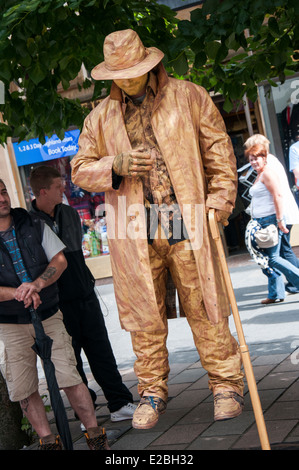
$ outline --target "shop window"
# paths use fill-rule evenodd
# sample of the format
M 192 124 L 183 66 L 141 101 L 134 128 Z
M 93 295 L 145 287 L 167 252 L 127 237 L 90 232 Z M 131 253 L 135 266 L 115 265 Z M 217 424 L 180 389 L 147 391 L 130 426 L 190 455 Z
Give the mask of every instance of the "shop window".
M 286 80 L 283 84 L 277 81 L 277 86 L 271 86 L 267 84 L 259 86 L 259 95 L 265 123 L 266 134 L 270 142 L 270 150 L 274 155 L 278 157 L 281 162 L 285 167 L 289 180 L 290 186 L 293 187 L 294 183 L 293 175 L 289 170 L 289 149 L 292 144 L 299 140 L 299 75 Z
M 82 246 L 84 255 L 86 258 L 109 254 L 107 238 L 106 222 L 104 206 L 105 201 L 105 197 L 104 193 L 90 193 L 75 185 L 71 179 L 71 160 L 78 150 L 77 144 L 79 135 L 79 130 L 74 130 L 70 136 L 66 133 L 65 141 L 60 141 L 56 136 L 48 139 L 44 147 L 36 139 L 18 144 L 13 144 L 17 163 L 19 170 L 27 208 L 29 211 L 34 196 L 30 187 L 29 179 L 31 170 L 36 167 L 42 165 L 46 165 L 54 167 L 60 172 L 65 184 L 64 198 L 63 203 L 68 204 L 78 211 L 80 217 L 82 229 Z M 60 158 L 53 158 L 58 155 Z

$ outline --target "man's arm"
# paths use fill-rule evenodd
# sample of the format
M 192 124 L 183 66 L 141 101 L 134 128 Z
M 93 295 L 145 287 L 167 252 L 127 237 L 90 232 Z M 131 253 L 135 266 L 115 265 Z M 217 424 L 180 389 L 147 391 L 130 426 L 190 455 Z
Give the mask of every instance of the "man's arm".
M 295 178 L 295 183 L 297 188 L 299 188 L 299 167 L 297 167 L 292 170 Z
M 17 289 L 18 288 L 2 286 L 1 288 L 0 286 L 0 302 L 8 301 L 17 299 L 16 298 L 15 296 Z M 38 293 L 36 292 L 31 295 L 31 296 L 29 300 L 25 302 L 24 303 L 25 308 L 27 308 L 32 304 L 33 304 L 35 309 L 37 309 L 41 303 L 40 297 Z
M 295 180 L 295 184 L 298 189 L 299 187 L 299 142 L 295 142 L 297 143 L 292 144 L 289 150 L 289 170 L 293 172 Z
M 112 167 L 115 156 L 108 156 L 104 140 L 102 137 L 102 132 L 97 118 L 94 124 L 94 112 L 92 111 L 86 118 L 78 142 L 79 148 L 77 154 L 71 161 L 72 175 L 72 179 L 73 183 L 88 191 L 103 192 L 108 191 L 113 189 Z M 99 133 L 96 137 L 94 125 Z
M 37 294 L 43 289 L 49 286 L 55 282 L 60 277 L 62 273 L 67 267 L 67 262 L 65 257 L 62 251 L 61 251 L 54 255 L 49 264 L 45 270 L 37 279 L 30 283 L 26 282 L 21 284 L 15 291 L 14 298 L 19 301 L 23 301 L 26 308 L 33 302 L 34 308 L 38 308 L 35 306 L 38 302 Z
M 16 289 L 17 288 L 1 286 L 0 289 L 0 302 L 13 300 L 16 297 L 14 297 Z

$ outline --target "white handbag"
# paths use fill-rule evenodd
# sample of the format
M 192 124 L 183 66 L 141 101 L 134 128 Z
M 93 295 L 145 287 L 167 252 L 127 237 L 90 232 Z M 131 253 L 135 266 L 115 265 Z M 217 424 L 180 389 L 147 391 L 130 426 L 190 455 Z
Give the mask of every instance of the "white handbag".
M 278 243 L 278 230 L 276 225 L 272 224 L 271 225 L 256 231 L 254 236 L 257 244 L 260 248 L 268 248 L 276 246 Z

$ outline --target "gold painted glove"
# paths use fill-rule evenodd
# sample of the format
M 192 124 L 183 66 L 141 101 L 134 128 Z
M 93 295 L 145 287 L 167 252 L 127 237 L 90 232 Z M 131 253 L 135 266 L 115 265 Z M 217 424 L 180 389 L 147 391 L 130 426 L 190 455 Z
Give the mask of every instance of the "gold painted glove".
M 113 170 L 117 175 L 122 176 L 143 176 L 147 174 L 147 172 L 151 170 L 153 162 L 151 159 L 151 155 L 149 151 L 136 151 L 133 150 L 128 152 L 124 152 L 118 155 L 114 158 L 113 165 Z
M 228 219 L 230 215 L 230 213 L 229 212 L 218 210 L 216 208 L 215 214 L 217 222 L 219 222 L 224 226 L 228 226 L 229 222 L 228 223 Z
M 230 214 L 229 212 L 218 210 L 220 209 L 215 209 L 215 219 L 216 221 L 221 223 L 224 226 L 228 226 L 229 222 L 228 221 Z M 208 213 L 211 208 L 210 207 L 206 207 L 206 212 Z

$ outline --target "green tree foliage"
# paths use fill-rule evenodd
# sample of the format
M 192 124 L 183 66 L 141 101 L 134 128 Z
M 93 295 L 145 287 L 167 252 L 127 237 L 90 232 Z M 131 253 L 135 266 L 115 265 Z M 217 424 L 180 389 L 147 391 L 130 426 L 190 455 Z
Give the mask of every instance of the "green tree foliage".
M 278 77 L 282 83 L 290 75 L 299 70 L 299 4 L 298 0 L 229 0 L 206 0 L 202 7 L 191 12 L 191 21 L 180 21 L 175 41 L 180 41 L 180 46 L 183 50 L 180 55 L 180 60 L 184 67 L 183 72 L 190 75 L 190 79 L 210 90 L 223 94 L 225 98 L 225 108 L 228 112 L 232 107 L 232 101 L 242 99 L 244 92 L 254 102 L 257 97 L 257 84 L 265 79 L 275 86 L 273 78 Z
M 50 135 L 55 132 L 62 138 L 65 130 L 72 125 L 80 127 L 87 110 L 81 107 L 78 100 L 63 99 L 57 92 L 57 87 L 60 82 L 64 89 L 68 88 L 71 80 L 77 76 L 83 63 L 88 71 L 103 60 L 103 43 L 105 36 L 115 30 L 133 28 L 140 34 L 146 46 L 156 46 L 167 51 L 167 45 L 172 38 L 171 31 L 176 22 L 174 12 L 166 6 L 144 0 L 131 1 L 112 0 L 0 0 L 0 78 L 5 86 L 5 104 L 0 107 L 6 124 L 0 124 L 0 142 L 5 142 L 8 136 L 16 137 L 20 140 L 36 137 L 43 141 L 45 135 Z M 104 82 L 96 82 L 94 98 L 100 96 Z M 18 91 L 11 91 L 10 82 L 18 86 Z M 89 87 L 92 83 L 87 79 L 82 86 Z
M 64 98 L 56 92 L 59 83 L 67 90 L 71 80 L 76 77 L 83 63 L 88 71 L 103 60 L 102 49 L 105 36 L 114 30 L 133 28 L 138 32 L 146 46 L 156 46 L 165 52 L 164 63 L 168 71 L 178 77 L 191 80 L 210 90 L 223 94 L 225 98 L 225 110 L 230 111 L 233 101 L 242 99 L 244 92 L 254 102 L 257 96 L 257 84 L 262 81 L 278 77 L 282 81 L 299 69 L 299 0 L 204 0 L 202 7 L 192 11 L 190 21 L 177 21 L 174 13 L 167 6 L 144 0 L 1 0 L 0 5 L 0 78 L 5 86 L 5 104 L 0 106 L 6 124 L 0 122 L 0 143 L 6 142 L 8 135 L 22 140 L 37 137 L 42 141 L 45 135 L 56 133 L 61 137 L 70 125 L 81 127 L 87 110 L 81 107 L 79 101 Z M 100 97 L 102 88 L 107 87 L 107 83 L 97 81 L 94 85 L 94 99 Z M 18 91 L 12 91 L 10 86 L 11 81 L 19 86 Z M 82 86 L 87 87 L 92 84 L 88 78 Z

